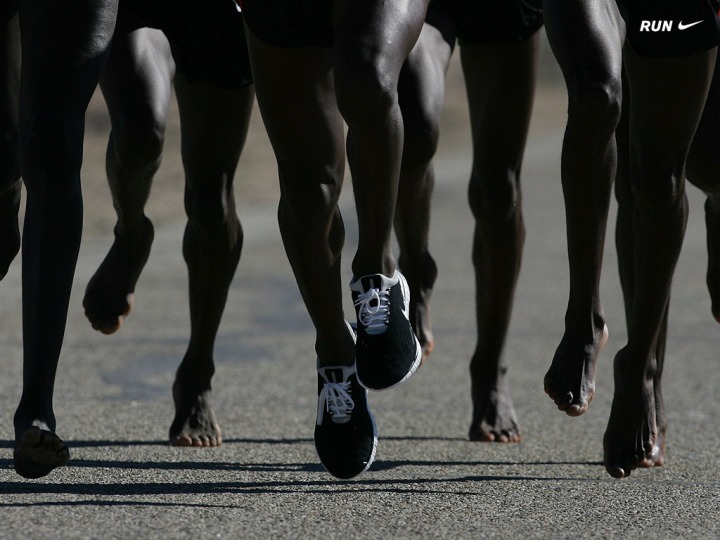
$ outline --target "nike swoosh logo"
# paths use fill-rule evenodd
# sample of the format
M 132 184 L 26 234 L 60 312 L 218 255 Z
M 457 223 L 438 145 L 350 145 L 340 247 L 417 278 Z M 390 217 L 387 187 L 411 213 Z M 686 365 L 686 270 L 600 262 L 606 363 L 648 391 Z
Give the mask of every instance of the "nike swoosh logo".
M 678 29 L 682 31 L 697 25 L 705 21 L 702 20 L 691 23 L 687 24 L 683 24 L 681 20 L 678 24 Z

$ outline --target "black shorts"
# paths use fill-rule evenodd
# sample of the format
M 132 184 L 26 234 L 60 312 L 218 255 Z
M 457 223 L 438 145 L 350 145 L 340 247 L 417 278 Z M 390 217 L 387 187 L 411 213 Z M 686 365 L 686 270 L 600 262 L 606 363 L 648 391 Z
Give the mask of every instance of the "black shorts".
M 246 21 L 253 34 L 263 41 L 273 46 L 280 47 L 292 47 L 311 46 L 332 47 L 334 40 L 334 32 L 332 24 L 332 11 L 334 0 L 239 0 Z
M 233 89 L 252 83 L 249 60 L 245 38 L 243 17 L 233 0 L 120 0 L 116 32 L 130 31 L 144 27 L 160 29 L 168 38 L 177 70 L 183 74 L 189 82 L 202 82 Z
M 530 37 L 543 25 L 542 0 L 431 0 L 426 21 L 440 30 L 448 41 L 449 36 L 457 37 L 460 44 L 469 43 L 491 44 L 496 43 L 514 43 L 526 41 Z
M 720 41 L 720 0 L 616 0 L 627 26 L 627 39 L 630 45 L 638 54 L 649 57 L 680 57 L 708 50 L 718 45 Z

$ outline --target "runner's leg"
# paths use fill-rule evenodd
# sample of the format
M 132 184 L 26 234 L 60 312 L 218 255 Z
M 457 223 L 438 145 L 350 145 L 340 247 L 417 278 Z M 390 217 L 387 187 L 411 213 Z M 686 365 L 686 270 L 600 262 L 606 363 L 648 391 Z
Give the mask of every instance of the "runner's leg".
M 191 335 L 187 351 L 177 371 L 173 391 L 176 413 L 170 429 L 170 443 L 183 446 L 216 446 L 221 444 L 221 432 L 211 406 L 211 381 L 214 371 L 213 352 L 216 336 L 232 280 L 240 258 L 243 240 L 243 232 L 236 213 L 233 182 L 236 169 L 246 138 L 254 99 L 253 86 L 228 89 L 205 83 L 188 83 L 180 72 L 175 81 L 181 119 L 183 164 L 185 169 L 185 207 L 188 218 L 183 245 L 183 251 L 189 274 Z
M 634 198 L 632 230 L 634 235 L 634 290 L 628 320 L 628 343 L 615 357 L 615 391 L 610 417 L 604 439 L 605 467 L 612 476 L 624 477 L 646 460 L 652 460 L 658 433 L 654 385 L 654 379 L 658 372 L 657 353 L 658 339 L 667 310 L 673 273 L 682 245 L 687 219 L 687 199 L 685 193 L 685 161 L 704 106 L 712 76 L 716 53 L 715 49 L 683 58 L 649 59 L 641 57 L 627 46 L 624 59 L 630 88 L 629 123 L 630 181 Z
M 470 365 L 473 406 L 473 415 L 469 433 L 471 440 L 506 442 L 519 442 L 520 433 L 505 376 L 508 368 L 503 352 L 520 265 L 525 234 L 520 183 L 520 172 L 534 96 L 539 40 L 538 33 L 524 42 L 509 44 L 465 44 L 461 47 L 462 61 L 468 94 L 473 141 L 473 166 L 469 188 L 469 201 L 475 220 L 473 247 L 473 261 L 475 270 L 477 343 Z
M 615 3 L 610 0 L 545 0 L 543 6 L 547 35 L 564 75 L 568 92 L 568 120 L 563 144 L 561 173 L 566 210 L 570 289 L 565 321 L 565 332 L 544 380 L 545 390 L 561 411 L 571 416 L 581 415 L 587 410 L 595 391 L 595 363 L 608 337 L 599 295 L 599 284 L 612 182 L 616 168 L 616 151 L 614 133 L 620 116 L 622 51 L 625 29 Z
M 20 10 L 22 45 L 22 68 L 19 119 L 19 142 L 20 168 L 27 190 L 26 216 L 23 232 L 22 268 L 23 276 L 23 334 L 24 352 L 22 397 L 14 417 L 15 435 L 15 469 L 21 475 L 34 478 L 46 475 L 54 468 L 67 462 L 69 453 L 55 433 L 56 423 L 52 405 L 55 376 L 63 338 L 72 283 L 81 236 L 82 222 L 82 201 L 80 179 L 84 129 L 84 113 L 98 81 L 113 32 L 118 0 L 81 0 L 70 4 L 22 0 Z
M 398 89 L 400 106 L 405 128 L 404 143 L 394 224 L 400 252 L 398 263 L 408 282 L 410 293 L 410 320 L 423 350 L 423 360 L 429 356 L 434 346 L 430 315 L 430 298 L 437 273 L 436 264 L 428 249 L 431 203 L 435 174 L 432 159 L 436 151 L 439 137 L 439 125 L 444 99 L 445 76 L 452 52 L 452 46 L 434 26 L 425 24 L 418 40 L 401 71 Z
M 100 83 L 109 110 L 112 127 L 107 148 L 106 169 L 117 220 L 114 231 L 115 239 L 110 251 L 88 284 L 83 301 L 86 315 L 95 329 L 107 334 L 117 331 L 132 307 L 135 285 L 148 257 L 154 233 L 152 224 L 144 212 L 154 175 L 160 166 L 174 66 L 167 40 L 160 31 L 147 28 L 142 28 L 128 33 L 116 32 L 111 50 L 104 68 Z
M 344 323 L 340 259 L 345 237 L 343 221 L 337 204 L 342 186 L 344 167 L 344 127 L 334 96 L 331 50 L 317 47 L 287 48 L 273 47 L 260 40 L 248 29 L 248 39 L 258 103 L 277 160 L 280 181 L 279 224 L 286 252 L 304 301 L 316 331 L 315 348 L 320 366 L 353 365 L 356 349 Z

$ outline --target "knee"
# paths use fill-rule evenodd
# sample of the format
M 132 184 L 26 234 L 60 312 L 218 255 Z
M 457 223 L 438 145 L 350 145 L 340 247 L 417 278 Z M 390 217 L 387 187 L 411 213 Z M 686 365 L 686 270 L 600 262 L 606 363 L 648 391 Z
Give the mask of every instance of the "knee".
M 637 172 L 633 175 L 632 192 L 637 207 L 646 215 L 661 215 L 678 213 L 685 205 L 685 195 L 683 171 L 683 164 L 664 164 L 659 160 L 648 160 L 638 164 Z
M 82 162 L 84 117 L 72 117 L 39 111 L 25 124 L 26 128 L 21 133 L 18 144 L 20 171 L 29 194 L 41 196 L 45 195 L 55 199 L 65 197 L 79 189 L 80 170 Z
M 596 74 L 590 73 L 580 73 L 568 86 L 568 106 L 569 122 L 576 122 L 583 125 L 586 133 L 607 137 L 613 134 L 619 122 L 621 114 L 622 92 L 622 84 L 620 78 L 601 72 Z
M 494 223 L 504 223 L 508 221 L 519 211 L 520 195 L 518 172 L 510 169 L 491 171 L 474 171 L 470 181 L 468 195 L 471 210 L 476 220 Z
M 720 193 L 720 154 L 718 154 L 718 146 L 712 141 L 711 145 L 706 141 L 696 136 L 691 147 L 687 162 L 687 178 L 694 185 L 707 193 Z
M 221 230 L 239 223 L 236 213 L 234 197 L 232 186 L 225 182 L 218 189 L 203 187 L 198 188 L 189 186 L 185 189 L 184 201 L 186 214 L 190 223 L 199 230 L 210 232 Z
M 341 189 L 341 177 L 334 174 L 329 170 L 318 171 L 311 167 L 294 166 L 288 167 L 281 164 L 279 168 L 280 180 L 280 214 L 284 217 L 283 222 L 287 224 L 299 221 L 303 226 L 315 223 L 325 223 L 333 213 L 337 205 Z
M 150 164 L 157 163 L 161 158 L 164 142 L 164 136 L 165 128 L 164 123 L 152 118 L 140 120 L 130 120 L 113 125 L 111 136 L 112 149 L 119 164 L 125 169 L 134 170 L 145 168 Z
M 387 118 L 388 112 L 397 102 L 397 81 L 389 73 L 383 73 L 382 66 L 386 63 L 379 59 L 370 60 L 358 54 L 358 58 L 344 62 L 335 68 L 335 88 L 339 110 L 346 122 L 350 125 Z

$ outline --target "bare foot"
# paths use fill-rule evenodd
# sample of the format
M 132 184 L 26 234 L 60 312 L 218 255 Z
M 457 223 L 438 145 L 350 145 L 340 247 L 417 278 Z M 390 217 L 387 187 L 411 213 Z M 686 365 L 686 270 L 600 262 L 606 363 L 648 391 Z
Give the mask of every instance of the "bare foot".
M 711 307 L 712 313 L 716 321 L 720 322 L 720 209 L 716 209 L 712 201 L 709 196 L 705 203 L 706 239 L 707 239 L 708 263 L 706 281 L 711 299 Z
M 437 277 L 437 266 L 431 255 L 427 253 L 421 268 L 403 268 L 403 258 L 399 257 L 399 266 L 408 282 L 410 293 L 410 321 L 421 346 L 422 352 L 421 365 L 430 355 L 434 348 L 434 338 L 431 327 L 430 302 L 433 286 Z
M 108 254 L 88 284 L 83 301 L 86 315 L 94 329 L 106 334 L 112 334 L 118 330 L 132 308 L 135 285 L 144 266 L 147 261 L 154 236 L 153 226 L 149 219 L 145 218 L 142 231 L 132 235 L 121 236 L 116 226 L 115 240 Z
M 666 435 L 666 432 L 659 432 L 657 436 L 650 455 L 641 461 L 637 466 L 641 468 L 651 468 L 657 466 L 664 466 Z
M 594 396 L 595 388 L 595 369 L 597 360 L 608 339 L 608 331 L 607 326 L 603 324 L 603 328 L 596 331 L 593 341 L 588 343 L 573 337 L 566 333 L 557 349 L 551 365 L 544 379 L 544 391 L 553 399 L 559 410 L 563 411 L 570 416 L 579 416 L 586 412 Z
M 220 427 L 216 420 L 210 403 L 211 391 L 207 390 L 203 392 L 191 391 L 187 389 L 182 389 L 177 380 L 173 386 L 173 395 L 176 411 L 169 433 L 170 443 L 174 446 L 214 447 L 222 445 L 222 437 Z
M 521 441 L 520 430 L 505 379 L 501 377 L 495 384 L 490 384 L 472 380 L 473 417 L 469 431 L 469 437 L 471 441 L 511 443 Z
M 7 191 L 0 193 L 0 280 L 4 278 L 8 270 L 10 265 L 18 253 L 20 248 L 20 234 L 18 222 L 18 215 L 20 202 L 21 182 L 17 180 Z
M 16 472 L 24 478 L 33 479 L 44 477 L 57 467 L 67 464 L 69 457 L 69 451 L 60 438 L 50 431 L 36 426 L 31 426 L 22 433 L 16 441 L 14 452 L 14 467 Z
M 654 391 L 656 410 L 657 435 L 650 456 L 641 461 L 638 467 L 647 468 L 664 465 L 664 461 L 666 449 L 666 437 L 668 424 L 666 415 L 661 404 L 663 403 L 662 396 L 658 394 L 659 385 L 656 378 L 654 384 Z
M 615 390 L 608 424 L 603 441 L 605 467 L 609 474 L 617 479 L 629 476 L 632 470 L 641 466 L 652 466 L 656 464 L 662 464 L 664 448 L 664 436 L 661 441 L 657 436 L 656 414 L 653 381 L 643 375 L 630 377 L 626 373 L 628 369 L 625 349 L 621 349 L 616 356 L 614 364 L 615 380 Z

